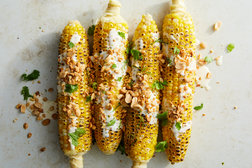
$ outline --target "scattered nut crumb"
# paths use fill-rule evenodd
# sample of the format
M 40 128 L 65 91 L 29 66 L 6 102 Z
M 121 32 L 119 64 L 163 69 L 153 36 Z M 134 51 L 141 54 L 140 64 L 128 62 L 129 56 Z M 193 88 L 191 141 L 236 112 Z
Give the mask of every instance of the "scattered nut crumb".
M 32 133 L 29 132 L 27 135 L 28 140 L 30 137 L 31 139 Z
M 18 119 L 16 117 L 13 121 L 14 124 Z
M 26 107 L 29 107 L 30 105 L 30 103 L 28 101 L 26 104 Z
M 16 107 L 18 109 L 22 108 L 21 107 L 21 104 L 17 104 Z
M 205 49 L 206 48 L 206 44 L 202 42 L 200 44 L 200 49 Z
M 238 107 L 236 106 L 234 106 L 235 111 Z
M 45 102 L 49 99 L 46 97 L 44 97 L 43 100 Z
M 42 125 L 45 126 L 49 125 L 50 123 L 50 119 L 46 119 L 42 121 Z
M 220 84 L 219 80 L 218 82 L 217 80 L 216 84 Z
M 43 119 L 42 118 L 41 116 L 37 116 L 36 119 L 37 120 L 39 121 Z
M 42 82 L 39 80 L 36 82 L 39 84 Z
M 35 107 L 40 108 L 42 107 L 42 104 L 38 102 L 37 101 L 34 105 Z
M 49 92 L 53 92 L 55 90 L 53 88 L 49 88 L 48 91 Z
M 207 79 L 211 79 L 212 75 L 209 71 L 206 76 Z
M 204 112 L 202 115 L 203 117 L 207 115 L 205 114 Z
M 52 106 L 48 109 L 51 111 L 55 110 L 54 109 L 54 106 Z
M 58 118 L 58 114 L 57 113 L 53 113 L 55 114 L 52 114 L 52 118 L 55 120 L 59 119 Z
M 210 49 L 209 53 L 213 53 L 215 51 L 211 50 Z
M 24 104 L 22 104 L 21 107 L 21 113 L 25 113 L 26 109 L 26 105 Z
M 40 93 L 41 92 L 37 91 L 35 92 L 36 96 L 40 95 Z
M 29 154 L 28 152 L 28 156 L 31 156 L 30 152 Z
M 42 147 L 41 149 L 40 147 L 40 152 L 44 152 L 46 149 L 46 147 Z
M 223 22 L 219 21 L 215 23 L 213 27 L 214 31 L 218 31 L 220 28 L 222 24 L 222 23 Z
M 24 123 L 23 126 L 24 129 L 27 129 L 29 127 L 28 124 L 29 123 Z

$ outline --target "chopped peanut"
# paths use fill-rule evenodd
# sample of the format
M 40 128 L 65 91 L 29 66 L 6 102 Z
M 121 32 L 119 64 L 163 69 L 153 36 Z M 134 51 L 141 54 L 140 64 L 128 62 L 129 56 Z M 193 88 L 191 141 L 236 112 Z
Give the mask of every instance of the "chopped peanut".
M 202 42 L 200 44 L 200 49 L 205 49 L 206 48 L 206 44 Z
M 220 28 L 222 24 L 222 23 L 223 22 L 219 21 L 215 23 L 213 27 L 214 31 L 218 31 Z

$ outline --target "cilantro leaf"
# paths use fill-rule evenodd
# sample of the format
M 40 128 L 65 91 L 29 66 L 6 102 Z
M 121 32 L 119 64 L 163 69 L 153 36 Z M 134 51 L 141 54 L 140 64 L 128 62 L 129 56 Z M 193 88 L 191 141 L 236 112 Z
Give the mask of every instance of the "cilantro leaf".
M 90 36 L 94 35 L 95 25 L 93 25 L 89 27 L 88 30 L 88 35 Z
M 33 97 L 31 94 L 30 96 L 29 89 L 27 86 L 23 86 L 22 91 L 21 89 L 21 94 L 22 96 L 23 94 L 24 100 L 28 100 L 29 97 Z
M 118 77 L 117 80 L 117 81 L 121 81 L 122 79 L 122 77 Z
M 179 54 L 180 52 L 180 51 L 176 46 L 174 49 L 174 54 Z
M 72 48 L 76 45 L 74 43 L 70 41 L 68 44 L 69 48 Z
M 125 33 L 123 32 L 118 32 L 118 35 L 122 37 L 124 40 L 125 38 Z
M 205 62 L 210 63 L 213 61 L 213 58 L 209 56 L 206 56 L 204 59 Z
M 95 91 L 97 88 L 97 82 L 93 82 L 92 85 L 92 87 Z
M 26 74 L 22 74 L 21 76 L 21 80 L 26 81 L 31 81 L 37 79 L 38 79 L 39 75 L 40 77 L 40 72 L 37 70 L 33 70 L 33 72 L 28 75 Z
M 90 102 L 91 100 L 91 96 L 89 94 L 86 98 L 86 102 Z
M 126 49 L 126 54 L 129 54 L 132 48 L 133 43 L 131 42 L 129 42 Z
M 107 126 L 112 126 L 116 123 L 116 119 L 114 119 L 110 120 L 107 124 Z
M 76 84 L 77 85 L 66 84 L 65 88 L 65 92 L 72 93 L 78 90 L 78 85 Z
M 117 152 L 119 150 L 123 156 L 124 153 L 125 154 L 126 154 L 125 149 L 125 148 L 123 140 L 122 139 L 117 149 Z
M 163 119 L 165 120 L 161 120 L 161 125 L 164 126 L 168 125 L 168 121 L 169 123 L 168 119 Z
M 176 122 L 175 126 L 177 130 L 180 130 L 182 126 L 181 122 Z
M 200 106 L 196 106 L 195 105 L 194 110 L 201 110 L 203 108 L 203 104 L 202 102 Z
M 228 43 L 227 50 L 228 53 L 233 52 L 231 51 L 235 48 L 234 44 L 230 43 L 229 45 Z
M 171 59 L 167 57 L 166 59 L 168 64 L 169 67 L 172 63 L 172 60 Z
M 113 64 L 112 67 L 114 69 L 118 66 L 115 64 Z
M 70 133 L 68 134 L 70 138 L 73 145 L 76 146 L 78 145 L 78 140 L 81 136 L 85 134 L 87 132 L 82 128 L 78 128 L 74 131 L 76 132 Z
M 162 81 L 164 82 L 159 81 L 155 81 L 152 85 L 152 88 L 155 89 L 160 90 L 164 89 L 164 85 L 165 86 L 168 84 L 167 81 Z
M 168 146 L 167 141 L 161 141 L 160 143 L 159 141 L 155 147 L 155 152 L 164 152 L 165 150 Z
M 140 51 L 133 49 L 129 52 L 131 52 L 131 54 L 135 60 L 141 60 L 144 58 L 140 55 L 142 55 Z
M 167 116 L 168 112 L 167 111 L 162 113 L 157 114 L 156 118 L 161 119 L 159 120 L 167 119 Z

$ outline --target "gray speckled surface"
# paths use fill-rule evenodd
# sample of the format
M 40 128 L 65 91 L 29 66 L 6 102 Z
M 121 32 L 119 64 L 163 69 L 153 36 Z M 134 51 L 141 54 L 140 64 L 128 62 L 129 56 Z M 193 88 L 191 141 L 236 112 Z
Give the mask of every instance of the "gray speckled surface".
M 60 33 L 69 19 L 79 19 L 86 29 L 101 15 L 107 5 L 107 1 L 95 0 L 0 0 L 0 59 L 0 78 L 0 168 L 68 168 L 68 161 L 59 148 L 56 121 L 52 121 L 48 127 L 44 127 L 32 117 L 25 114 L 20 114 L 15 108 L 16 103 L 23 103 L 20 93 L 22 86 L 28 85 L 32 93 L 37 90 L 42 92 L 51 87 L 56 88 L 56 79 L 57 49 Z M 149 168 L 161 168 L 165 167 L 184 168 L 215 168 L 222 167 L 235 168 L 239 167 L 246 168 L 252 168 L 251 152 L 252 146 L 252 133 L 251 129 L 252 115 L 251 111 L 252 93 L 252 72 L 251 68 L 252 58 L 251 46 L 252 28 L 252 13 L 250 8 L 252 1 L 246 0 L 235 1 L 223 0 L 186 0 L 187 9 L 193 16 L 196 26 L 197 38 L 207 43 L 207 50 L 200 52 L 207 56 L 209 49 L 214 49 L 214 56 L 224 55 L 224 64 L 218 68 L 213 62 L 209 67 L 213 74 L 211 85 L 212 89 L 207 92 L 202 89 L 198 89 L 195 98 L 195 105 L 204 102 L 204 109 L 194 113 L 192 137 L 188 152 L 184 162 L 173 166 L 168 163 L 164 153 L 159 153 L 149 162 Z M 123 7 L 121 11 L 122 16 L 129 22 L 131 36 L 141 15 L 148 12 L 153 15 L 160 29 L 164 15 L 168 12 L 168 0 L 121 0 Z M 131 164 L 130 160 L 118 152 L 111 156 L 105 156 L 98 150 L 97 146 L 93 146 L 92 150 L 85 155 L 85 168 L 129 168 Z M 34 69 L 38 69 L 41 73 L 40 80 L 42 84 L 22 82 L 19 79 L 20 75 L 26 71 L 30 72 Z M 222 21 L 223 25 L 219 32 L 212 33 L 211 26 L 218 20 Z M 225 50 L 226 45 L 231 42 L 235 43 L 236 49 L 231 53 L 226 55 Z M 52 101 L 56 98 L 56 92 L 51 94 L 45 93 Z M 31 126 L 25 131 L 22 127 L 25 121 Z M 40 153 L 39 149 L 45 145 L 47 149 L 44 153 Z M 32 132 L 32 138 L 27 140 L 26 136 L 28 132 Z M 17 123 L 11 123 L 14 118 L 18 118 Z M 238 110 L 233 110 L 234 105 L 238 106 Z M 202 113 L 206 113 L 206 117 L 202 117 Z M 220 80 L 220 84 L 215 83 Z M 32 156 L 27 156 L 29 152 Z

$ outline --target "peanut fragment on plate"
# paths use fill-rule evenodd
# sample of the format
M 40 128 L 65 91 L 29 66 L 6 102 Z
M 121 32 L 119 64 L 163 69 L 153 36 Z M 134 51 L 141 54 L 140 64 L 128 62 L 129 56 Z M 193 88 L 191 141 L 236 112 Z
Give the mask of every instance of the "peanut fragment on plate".
M 28 140 L 30 137 L 31 139 L 32 133 L 29 132 L 27 135 Z
M 50 119 L 46 119 L 42 121 L 42 125 L 45 126 L 49 125 L 50 123 Z
M 200 49 L 205 49 L 206 48 L 206 44 L 203 42 L 201 42 L 200 45 Z
M 28 124 L 29 123 L 24 123 L 23 126 L 24 129 L 27 129 L 29 127 Z
M 42 147 L 41 149 L 40 147 L 40 152 L 44 152 L 46 149 L 46 147 Z
M 21 113 L 25 113 L 26 109 L 26 105 L 24 104 L 22 104 L 21 107 Z
M 222 23 L 223 22 L 219 21 L 215 23 L 213 27 L 214 31 L 218 31 L 220 28 L 222 24 Z

